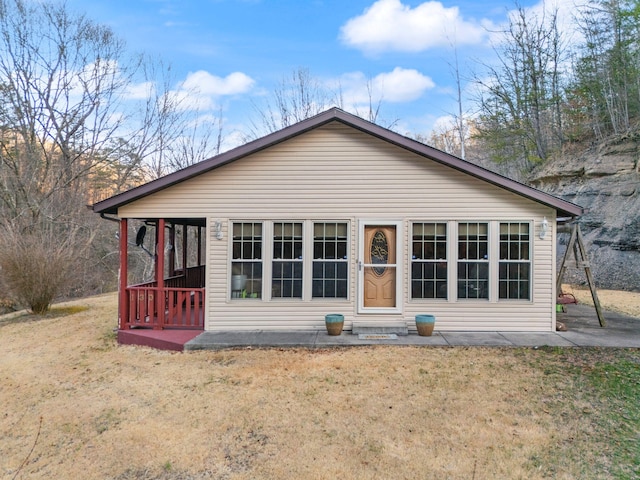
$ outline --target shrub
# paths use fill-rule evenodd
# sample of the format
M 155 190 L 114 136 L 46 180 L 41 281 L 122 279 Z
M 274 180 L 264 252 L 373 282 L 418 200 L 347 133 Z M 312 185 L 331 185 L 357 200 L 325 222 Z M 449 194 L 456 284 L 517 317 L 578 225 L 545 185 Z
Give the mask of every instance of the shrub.
M 0 298 L 0 315 L 1 315 L 12 312 L 16 310 L 16 305 L 14 301 L 10 299 L 4 298 Z
M 27 228 L 10 225 L 0 232 L 0 244 L 4 245 L 0 251 L 0 263 L 3 279 L 11 299 L 23 306 L 28 307 L 34 314 L 43 314 L 48 311 L 54 299 L 62 293 L 68 286 L 73 284 L 77 265 L 81 261 L 90 241 L 82 236 L 83 231 L 80 227 L 72 225 L 57 225 L 51 222 L 41 222 Z

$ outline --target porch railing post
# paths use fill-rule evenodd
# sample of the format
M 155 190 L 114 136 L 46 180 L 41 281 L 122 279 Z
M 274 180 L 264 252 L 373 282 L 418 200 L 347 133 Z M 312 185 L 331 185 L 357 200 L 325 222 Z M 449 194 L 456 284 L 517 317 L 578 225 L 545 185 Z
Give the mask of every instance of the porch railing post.
M 175 250 L 176 246 L 175 235 L 175 231 L 176 225 L 173 223 L 169 229 L 169 242 L 170 248 L 168 258 L 168 276 L 171 277 L 175 276 L 176 268 L 176 257 Z
M 201 259 L 202 253 L 202 227 L 198 225 L 197 230 L 197 264 L 198 266 L 202 265 L 202 257 Z
M 119 280 L 119 294 L 118 298 L 119 304 L 119 329 L 124 329 L 128 328 L 129 320 L 129 296 L 127 291 L 128 275 L 128 222 L 126 218 L 120 219 L 119 242 L 120 263 Z
M 165 322 L 165 298 L 164 275 L 165 260 L 164 256 L 165 240 L 165 219 L 158 219 L 157 224 L 156 266 L 156 308 L 158 321 L 156 326 L 154 328 L 163 330 Z
M 182 226 L 182 270 L 185 275 L 187 270 L 188 250 L 188 227 L 186 221 Z

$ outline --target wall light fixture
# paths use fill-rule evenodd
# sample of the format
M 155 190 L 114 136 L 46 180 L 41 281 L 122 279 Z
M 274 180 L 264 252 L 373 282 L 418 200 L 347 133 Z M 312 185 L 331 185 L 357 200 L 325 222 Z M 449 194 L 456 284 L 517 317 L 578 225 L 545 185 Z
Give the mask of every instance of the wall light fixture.
M 545 216 L 542 222 L 541 222 L 539 235 L 540 239 L 544 239 L 549 229 L 549 223 Z
M 214 224 L 215 235 L 216 239 L 221 240 L 223 239 L 222 224 L 220 221 L 216 221 Z

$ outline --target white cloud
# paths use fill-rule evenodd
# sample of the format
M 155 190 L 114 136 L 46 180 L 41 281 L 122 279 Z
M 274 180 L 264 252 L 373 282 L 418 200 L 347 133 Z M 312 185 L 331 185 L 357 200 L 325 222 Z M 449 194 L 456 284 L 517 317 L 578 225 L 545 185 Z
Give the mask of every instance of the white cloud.
M 188 111 L 210 111 L 218 108 L 216 103 L 213 97 L 208 95 L 204 95 L 197 91 L 191 91 L 183 89 L 175 90 L 166 93 L 171 97 L 171 101 L 179 110 Z
M 176 89 L 168 92 L 172 99 L 179 109 L 186 111 L 210 111 L 219 109 L 218 97 L 235 95 L 245 93 L 249 91 L 253 88 L 255 81 L 247 75 L 241 72 L 235 72 L 230 74 L 225 77 L 220 77 L 203 70 L 194 72 L 190 72 L 183 81 L 179 82 Z
M 202 70 L 189 73 L 181 86 L 183 90 L 196 91 L 203 95 L 210 95 L 214 96 L 231 95 L 245 93 L 251 89 L 255 82 L 251 77 L 241 72 L 235 72 L 230 74 L 223 78 Z
M 422 74 L 414 69 L 404 69 L 397 66 L 392 72 L 379 74 L 373 80 L 374 91 L 378 90 L 383 93 L 383 98 L 390 102 L 408 102 L 418 98 L 427 90 L 436 86 L 431 78 Z
M 346 104 L 350 106 L 368 105 L 370 100 L 375 104 L 379 101 L 383 103 L 400 103 L 414 101 L 423 95 L 425 91 L 435 87 L 433 80 L 414 69 L 405 69 L 397 67 L 392 71 L 379 74 L 372 78 L 368 78 L 361 72 L 354 72 L 345 74 L 335 81 L 335 88 L 339 88 Z
M 361 15 L 350 19 L 341 29 L 341 39 L 346 44 L 369 53 L 377 53 L 388 51 L 420 52 L 431 48 L 456 44 L 477 44 L 486 38 L 486 29 L 480 24 L 464 20 L 460 14 L 458 7 L 445 8 L 442 3 L 435 1 L 425 2 L 413 8 L 402 4 L 400 0 L 378 0 Z
M 451 115 L 444 115 L 446 116 L 441 116 L 437 118 L 433 123 L 432 129 L 436 132 L 444 132 L 452 130 L 457 127 L 458 120 L 453 116 Z
M 582 34 L 578 28 L 579 23 L 574 20 L 579 11 L 574 0 L 542 0 L 538 3 L 524 10 L 529 14 L 534 14 L 540 20 L 544 19 L 549 20 L 553 14 L 557 14 L 557 25 L 560 32 L 567 37 L 567 40 L 574 41 L 582 41 Z M 511 18 L 517 11 L 513 10 L 508 13 Z
M 129 85 L 126 90 L 125 95 L 125 99 L 136 100 L 144 100 L 150 97 L 154 93 L 155 89 L 155 83 L 151 81 L 146 81 L 148 82 L 143 82 Z

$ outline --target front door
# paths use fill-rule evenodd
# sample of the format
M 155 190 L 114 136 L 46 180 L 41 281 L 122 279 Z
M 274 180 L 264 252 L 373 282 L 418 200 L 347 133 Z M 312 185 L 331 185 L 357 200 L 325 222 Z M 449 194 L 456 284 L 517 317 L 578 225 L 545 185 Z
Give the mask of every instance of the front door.
M 398 282 L 400 278 L 398 270 L 398 245 L 397 241 L 399 226 L 395 224 L 363 224 L 361 228 L 361 249 L 360 280 L 361 284 L 360 307 L 361 312 L 384 313 L 398 310 L 398 299 L 399 295 Z

